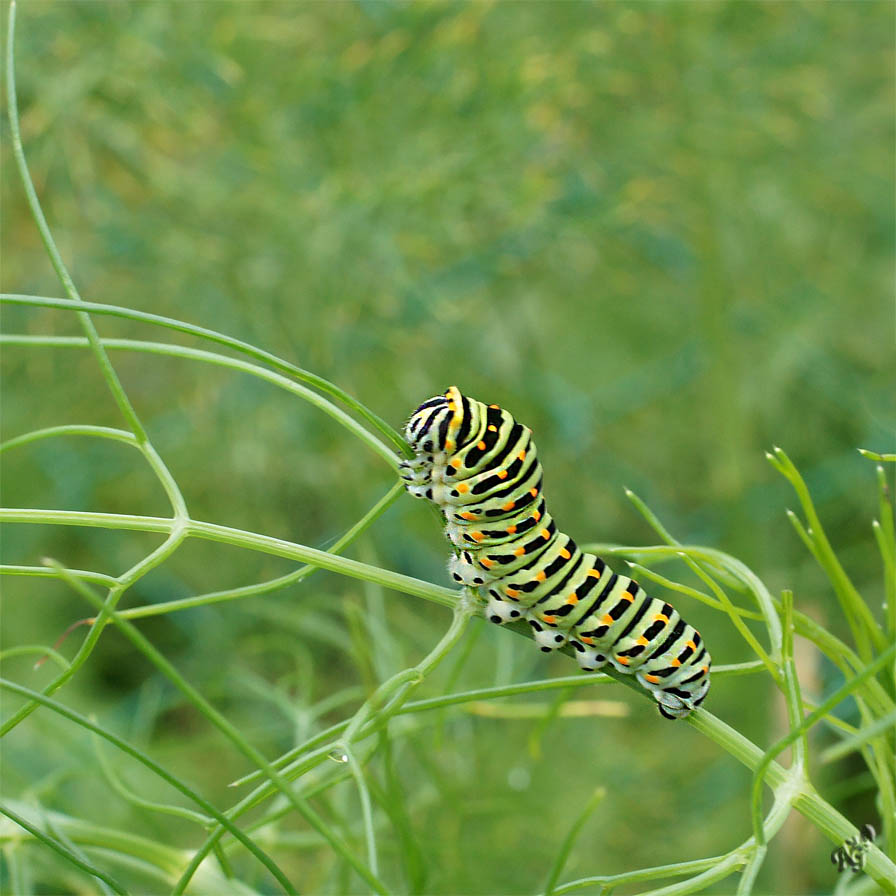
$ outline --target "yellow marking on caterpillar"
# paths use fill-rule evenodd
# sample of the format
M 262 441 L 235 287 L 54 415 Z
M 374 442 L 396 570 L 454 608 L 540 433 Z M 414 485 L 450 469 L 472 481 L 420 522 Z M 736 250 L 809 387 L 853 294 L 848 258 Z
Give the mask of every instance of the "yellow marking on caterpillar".
M 485 539 L 485 535 L 481 532 L 478 531 L 470 533 L 471 538 L 478 543 Z
M 543 539 L 548 540 L 550 537 L 550 532 L 546 529 L 542 529 L 540 533 Z
M 525 460 L 526 454 L 526 452 L 523 448 L 518 455 L 518 459 L 521 461 Z
M 671 661 L 671 665 L 675 667 L 679 667 L 682 665 L 681 661 L 677 658 L 675 658 Z
M 455 469 L 459 469 L 463 463 L 460 458 L 455 457 L 450 461 L 450 465 Z
M 477 449 L 480 451 L 484 451 L 486 448 L 486 444 L 484 441 L 480 441 L 477 445 Z
M 621 655 L 617 655 L 616 660 L 621 664 L 627 666 L 630 664 L 630 659 Z
M 549 624 L 554 624 L 556 621 L 556 616 L 549 614 L 542 614 L 542 620 Z
M 642 646 L 646 646 L 650 643 L 649 642 L 644 636 L 640 636 L 637 640 L 637 644 Z
M 488 426 L 488 430 L 492 432 L 497 432 L 497 428 L 495 425 L 491 424 Z
M 445 447 L 446 452 L 453 452 L 455 447 L 454 441 L 446 438 Z
M 506 470 L 501 470 L 499 471 L 498 471 L 496 475 L 497 475 L 499 479 L 506 479 L 508 475 L 508 471 Z
M 533 487 L 534 488 L 530 489 L 529 493 L 533 498 L 538 496 L 538 489 Z
M 691 640 L 690 640 L 686 642 L 686 647 L 690 647 L 693 651 L 697 650 L 696 644 Z
M 576 592 L 572 592 L 566 599 L 566 604 L 574 605 L 580 600 Z
M 468 511 L 466 511 L 459 514 L 464 519 L 470 521 L 476 520 L 478 516 Z
M 625 600 L 631 603 L 634 601 L 634 596 L 626 590 L 621 597 L 621 599 Z
M 592 568 L 592 569 L 588 570 L 587 574 L 589 577 L 600 578 L 602 573 L 597 570 Z
M 669 618 L 665 614 L 659 613 L 654 616 L 654 621 L 661 621 L 665 623 L 669 623 Z
M 524 547 L 520 546 L 514 550 L 514 555 L 518 557 L 523 556 L 526 552 Z
M 546 574 L 544 570 L 539 570 L 535 576 L 535 580 L 542 582 L 546 580 Z
M 651 683 L 655 684 L 659 683 L 661 679 L 658 676 L 650 674 L 645 674 L 645 679 Z
M 515 534 L 517 530 L 517 526 L 516 525 L 512 525 L 506 528 L 506 532 L 509 534 Z
M 506 512 L 515 509 L 515 501 L 509 501 L 502 506 L 502 511 Z
M 560 556 L 564 559 L 570 559 L 571 555 L 570 551 L 565 548 L 560 551 Z
M 490 407 L 488 408 L 495 409 L 500 409 L 500 406 L 496 404 L 492 404 L 488 406 Z
M 608 626 L 612 625 L 615 621 L 611 615 L 605 614 L 602 618 L 602 623 Z
M 536 510 L 533 514 L 533 518 L 536 522 L 540 521 L 542 515 L 540 511 Z
M 519 590 L 509 587 L 505 588 L 505 594 L 513 598 L 519 596 L 520 592 Z
M 585 636 L 579 636 L 579 640 L 586 644 L 593 645 L 594 641 L 593 637 Z
M 459 493 L 464 494 L 469 491 L 469 487 L 467 483 L 462 482 L 457 484 L 456 488 Z
M 486 568 L 491 568 L 494 562 L 490 558 L 484 557 L 479 561 L 482 566 Z

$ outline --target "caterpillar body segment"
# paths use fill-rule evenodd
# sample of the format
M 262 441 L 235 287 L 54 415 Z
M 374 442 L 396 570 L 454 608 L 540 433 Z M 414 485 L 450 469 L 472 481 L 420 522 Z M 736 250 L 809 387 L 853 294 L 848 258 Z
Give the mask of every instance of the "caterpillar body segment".
M 636 582 L 613 572 L 599 557 L 582 551 L 570 537 L 560 531 L 546 509 L 542 488 L 542 471 L 530 430 L 497 405 L 487 405 L 462 395 L 455 386 L 427 400 L 411 415 L 404 433 L 416 456 L 399 465 L 409 494 L 437 503 L 446 521 L 446 536 L 457 551 L 448 564 L 453 580 L 476 591 L 486 602 L 486 617 L 498 624 L 526 618 L 542 651 L 551 651 L 570 643 L 583 670 L 596 670 L 608 663 L 621 672 L 633 675 L 653 696 L 663 717 L 681 719 L 702 703 L 708 691 L 711 660 L 699 634 L 669 604 L 646 595 Z

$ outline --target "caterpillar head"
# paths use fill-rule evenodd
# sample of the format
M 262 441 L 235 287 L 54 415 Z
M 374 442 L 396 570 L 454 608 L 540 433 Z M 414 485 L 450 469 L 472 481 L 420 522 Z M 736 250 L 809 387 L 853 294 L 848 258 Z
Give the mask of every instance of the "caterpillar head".
M 448 448 L 453 451 L 453 446 L 446 446 L 449 436 L 449 426 L 455 433 L 462 411 L 462 397 L 458 389 L 452 385 L 444 394 L 432 397 L 421 404 L 411 416 L 405 427 L 405 438 L 412 449 L 419 454 L 440 453 Z

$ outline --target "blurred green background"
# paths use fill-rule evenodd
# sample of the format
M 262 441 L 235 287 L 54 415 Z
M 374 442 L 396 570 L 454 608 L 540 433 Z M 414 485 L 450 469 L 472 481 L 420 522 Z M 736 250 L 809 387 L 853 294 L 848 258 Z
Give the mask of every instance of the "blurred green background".
M 578 539 L 640 544 L 656 540 L 622 493 L 633 488 L 682 541 L 707 543 L 739 556 L 774 589 L 794 588 L 797 606 L 841 633 L 831 597 L 783 515 L 794 500 L 762 455 L 780 444 L 805 474 L 843 562 L 874 606 L 882 595 L 869 522 L 875 511 L 873 469 L 854 449 L 894 450 L 894 6 L 890 3 L 53 3 L 25 2 L 18 11 L 17 77 L 25 152 L 49 222 L 83 297 L 172 316 L 239 336 L 334 381 L 398 427 L 418 403 L 449 385 L 506 407 L 535 430 L 554 516 Z M 564 879 L 722 853 L 749 834 L 748 773 L 685 725 L 663 725 L 649 703 L 615 687 L 576 695 L 618 698 L 631 707 L 627 719 L 495 720 L 456 714 L 405 738 L 398 764 L 432 893 L 529 892 L 542 881 L 567 824 L 600 784 L 609 792 L 571 857 Z M 112 359 L 156 446 L 180 482 L 192 516 L 325 548 L 395 481 L 390 468 L 320 413 L 255 379 L 184 361 L 117 352 Z M 147 620 L 140 629 L 270 757 L 315 726 L 304 710 L 314 701 L 420 660 L 448 624 L 446 610 L 389 592 L 380 669 L 361 669 L 348 640 L 347 610 L 380 599 L 356 582 L 321 572 L 305 585 L 269 596 Z M 225 806 L 245 765 L 112 630 L 62 699 L 114 726 Z M 60 439 L 3 455 L 4 504 L 165 515 L 165 499 L 149 472 L 123 447 Z M 184 847 L 196 844 L 196 829 L 135 811 L 110 793 L 101 774 L 75 775 L 93 753 L 72 728 L 40 711 L 5 741 L 4 792 L 51 789 L 50 804 Z M 83 350 L 5 347 L 2 357 L 4 437 L 65 422 L 122 425 L 91 357 Z M 128 607 L 257 581 L 289 570 L 286 562 L 193 542 L 126 596 Z M 48 554 L 71 566 L 119 574 L 158 541 L 134 534 L 8 525 L 3 534 L 4 563 L 35 563 Z M 403 498 L 350 555 L 446 585 L 445 545 L 428 508 Z M 427 681 L 424 694 L 572 672 L 568 658 L 545 658 L 522 640 L 478 622 L 457 682 Z M 61 296 L 14 173 L 3 119 L 3 291 Z M 5 581 L 3 644 L 50 643 L 88 609 L 60 584 Z M 764 881 L 775 892 L 808 892 L 833 885 L 828 845 L 795 821 L 773 845 Z M 770 689 L 761 678 L 719 680 L 707 707 L 765 746 L 781 731 Z M 750 659 L 747 648 L 713 612 L 675 601 L 706 634 L 717 664 Z M 67 312 L 3 309 L 4 332 L 78 334 Z M 874 803 L 840 766 L 827 791 L 856 824 L 874 821 Z M 283 860 L 316 890 L 341 887 L 313 848 Z M 37 688 L 54 674 L 24 658 L 7 663 L 7 676 Z M 171 334 L 98 317 L 100 333 L 158 340 Z M 809 689 L 822 694 L 832 671 L 808 657 Z

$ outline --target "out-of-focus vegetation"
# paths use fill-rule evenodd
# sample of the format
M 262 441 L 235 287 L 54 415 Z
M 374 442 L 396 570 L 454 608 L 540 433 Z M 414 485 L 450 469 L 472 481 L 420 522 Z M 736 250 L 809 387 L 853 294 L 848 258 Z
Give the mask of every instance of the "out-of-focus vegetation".
M 19 11 L 16 60 L 22 135 L 36 188 L 63 256 L 84 298 L 179 318 L 232 334 L 330 379 L 397 426 L 420 401 L 450 384 L 507 407 L 535 429 L 554 515 L 580 541 L 647 543 L 655 538 L 623 496 L 632 487 L 683 542 L 711 544 L 743 559 L 774 589 L 793 588 L 796 608 L 848 639 L 829 586 L 783 516 L 792 494 L 763 458 L 770 445 L 781 444 L 805 475 L 841 560 L 873 608 L 882 603 L 878 553 L 868 522 L 877 511 L 874 470 L 854 449 L 893 450 L 894 8 L 890 3 L 362 4 L 25 4 Z M 649 704 L 618 687 L 573 695 L 625 701 L 627 717 L 492 717 L 459 711 L 405 734 L 378 786 L 402 790 L 407 817 L 379 820 L 384 864 L 392 870 L 416 843 L 406 886 L 434 893 L 531 892 L 543 883 L 569 824 L 599 786 L 608 792 L 577 840 L 563 879 L 715 855 L 749 835 L 749 774 L 687 724 L 663 724 Z M 177 359 L 115 351 L 111 358 L 156 447 L 182 488 L 191 516 L 325 549 L 394 483 L 394 470 L 312 407 L 247 375 Z M 425 656 L 449 624 L 446 609 L 323 571 L 293 589 L 138 621 L 139 630 L 269 759 L 348 713 L 376 683 Z M 223 808 L 235 800 L 225 785 L 252 768 L 124 637 L 109 627 L 86 665 L 57 697 L 69 707 L 92 713 Z M 3 794 L 183 850 L 196 844 L 196 825 L 134 807 L 110 786 L 89 736 L 41 709 L 3 739 Z M 3 454 L 4 505 L 158 515 L 170 512 L 155 478 L 125 447 L 80 439 L 47 441 Z M 91 355 L 81 348 L 3 346 L 3 438 L 59 423 L 123 424 Z M 121 608 L 254 583 L 291 570 L 290 562 L 191 540 L 125 595 Z M 419 696 L 572 673 L 567 657 L 545 658 L 519 638 L 476 621 Z M 9 524 L 3 528 L 3 562 L 34 565 L 48 555 L 70 567 L 119 574 L 159 542 L 157 535 Z M 444 542 L 427 507 L 399 500 L 350 551 L 358 559 L 447 586 Z M 5 120 L 2 154 L 2 291 L 61 297 L 14 172 Z M 4 579 L 3 647 L 51 643 L 94 608 L 62 582 Z M 830 845 L 795 816 L 772 846 L 760 880 L 768 891 L 804 893 L 833 886 Z M 306 892 L 357 890 L 360 884 L 292 812 L 264 844 Z M 719 679 L 707 707 L 764 747 L 788 728 L 765 678 Z M 855 755 L 817 770 L 816 781 L 851 822 L 879 825 L 874 789 Z M 674 601 L 702 630 L 719 664 L 753 658 L 725 619 L 679 596 Z M 3 306 L 4 333 L 81 335 L 70 311 Z M 834 667 L 796 641 L 804 696 L 820 698 L 839 684 Z M 358 835 L 356 791 L 347 784 L 321 798 L 317 809 Z M 24 655 L 7 659 L 5 676 L 39 690 L 57 671 Z M 95 318 L 101 334 L 158 340 L 158 331 L 127 321 Z M 156 781 L 114 755 L 117 776 L 152 800 Z M 77 628 L 59 650 L 70 659 L 83 636 Z

